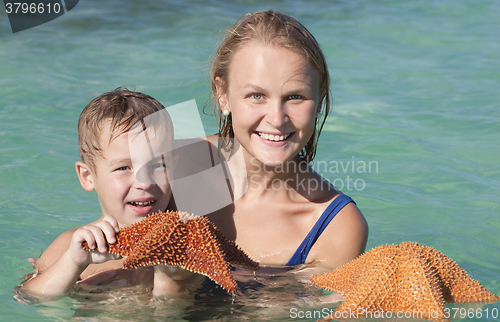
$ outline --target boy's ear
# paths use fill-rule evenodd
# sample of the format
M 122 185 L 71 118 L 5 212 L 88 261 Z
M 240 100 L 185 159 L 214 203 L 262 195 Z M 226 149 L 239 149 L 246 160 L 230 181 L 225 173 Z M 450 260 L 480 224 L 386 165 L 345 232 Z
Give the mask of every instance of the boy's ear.
M 220 77 L 216 77 L 215 81 L 219 106 L 223 109 L 227 107 L 227 95 L 223 89 L 224 85 L 224 82 Z
M 93 174 L 89 168 L 86 164 L 80 161 L 79 161 L 75 163 L 75 168 L 81 185 L 84 190 L 89 191 L 93 191 L 95 187 L 94 186 L 94 178 Z

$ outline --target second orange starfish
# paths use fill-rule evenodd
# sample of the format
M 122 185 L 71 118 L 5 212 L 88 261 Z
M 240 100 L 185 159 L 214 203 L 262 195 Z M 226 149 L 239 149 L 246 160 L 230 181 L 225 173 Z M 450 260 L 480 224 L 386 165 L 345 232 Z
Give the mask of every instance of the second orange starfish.
M 478 282 L 472 278 L 452 260 L 437 250 L 410 242 L 406 242 L 399 245 L 385 245 L 373 249 L 354 260 L 328 273 L 311 276 L 311 280 L 314 285 L 328 290 L 337 292 L 347 296 L 346 300 L 337 308 L 338 312 L 401 312 L 421 312 L 421 317 L 435 320 L 446 318 L 445 302 L 490 302 L 500 300 L 499 296 L 494 295 Z

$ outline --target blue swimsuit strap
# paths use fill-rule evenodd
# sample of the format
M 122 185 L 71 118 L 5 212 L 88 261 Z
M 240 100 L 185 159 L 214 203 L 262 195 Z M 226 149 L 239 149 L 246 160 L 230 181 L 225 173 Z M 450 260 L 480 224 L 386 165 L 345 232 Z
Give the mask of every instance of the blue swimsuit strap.
M 292 257 L 286 265 L 288 266 L 292 266 L 305 263 L 305 261 L 311 248 L 327 226 L 340 210 L 344 208 L 347 204 L 351 202 L 355 203 L 351 198 L 343 194 L 336 197 L 329 205 L 315 224 L 311 230 L 296 251 Z

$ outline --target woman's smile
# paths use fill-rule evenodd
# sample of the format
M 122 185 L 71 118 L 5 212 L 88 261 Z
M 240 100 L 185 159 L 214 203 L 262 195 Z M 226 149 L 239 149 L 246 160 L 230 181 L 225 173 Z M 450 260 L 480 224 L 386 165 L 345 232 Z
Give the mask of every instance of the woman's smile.
M 282 142 L 286 142 L 286 140 L 290 137 L 292 133 L 284 134 L 279 133 L 275 133 L 255 132 L 259 136 L 267 141 Z

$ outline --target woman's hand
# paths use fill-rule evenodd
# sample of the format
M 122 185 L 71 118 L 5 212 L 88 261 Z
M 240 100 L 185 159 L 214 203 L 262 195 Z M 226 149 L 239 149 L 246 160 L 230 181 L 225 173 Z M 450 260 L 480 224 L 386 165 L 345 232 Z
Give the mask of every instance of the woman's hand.
M 120 287 L 127 285 L 127 280 L 124 278 L 118 278 L 117 270 L 113 269 L 110 270 L 102 271 L 92 275 L 78 282 L 79 286 L 87 289 L 88 285 L 93 286 Z

